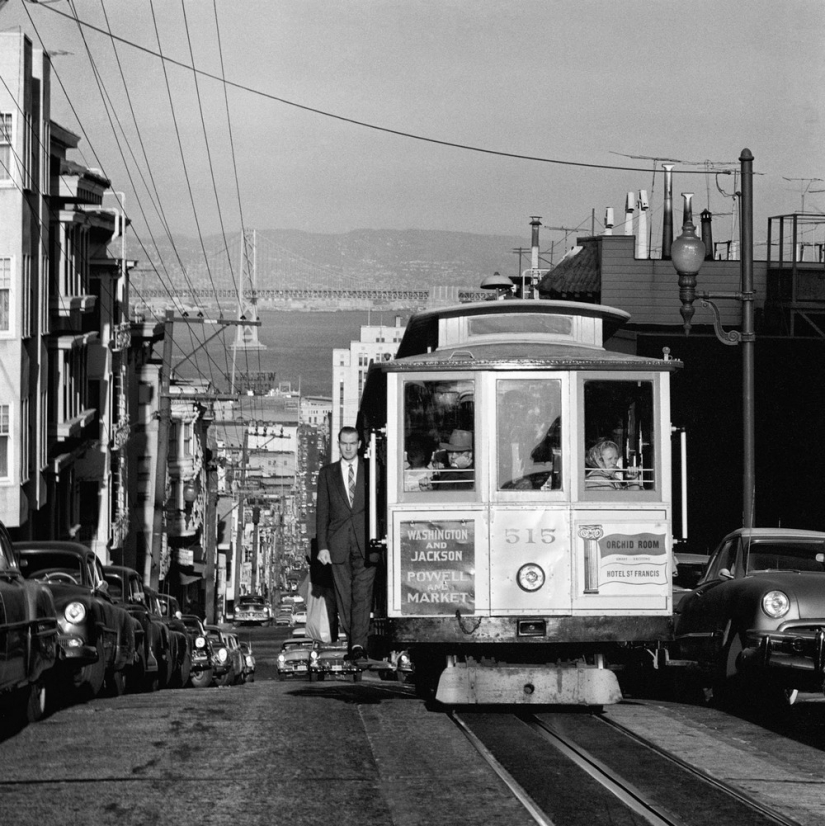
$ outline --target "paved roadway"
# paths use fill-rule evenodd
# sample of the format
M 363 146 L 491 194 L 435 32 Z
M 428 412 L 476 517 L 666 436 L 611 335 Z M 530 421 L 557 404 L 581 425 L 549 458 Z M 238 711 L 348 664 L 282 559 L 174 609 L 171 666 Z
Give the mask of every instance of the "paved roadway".
M 242 638 L 252 640 L 259 668 L 255 683 L 225 688 L 175 690 L 97 700 L 68 708 L 0 742 L 0 786 L 2 790 L 2 822 L 22 826 L 78 823 L 195 826 L 210 824 L 331 824 L 335 826 L 430 826 L 519 826 L 535 823 L 445 715 L 428 711 L 408 688 L 367 676 L 362 683 L 277 681 L 273 665 L 279 642 L 288 632 L 284 629 L 241 629 Z M 609 709 L 607 713 L 724 779 L 732 779 L 803 824 L 821 824 L 825 757 L 821 707 L 813 713 L 819 729 L 808 742 L 787 740 L 762 727 L 709 709 L 665 703 L 630 702 Z

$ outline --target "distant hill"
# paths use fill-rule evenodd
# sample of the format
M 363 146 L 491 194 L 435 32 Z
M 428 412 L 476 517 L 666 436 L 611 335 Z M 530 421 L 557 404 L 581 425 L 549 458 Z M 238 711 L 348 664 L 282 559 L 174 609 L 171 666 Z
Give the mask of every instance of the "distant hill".
M 451 286 L 476 289 L 484 277 L 498 271 L 511 276 L 518 272 L 518 256 L 511 251 L 530 242 L 523 237 L 479 235 L 459 232 L 419 230 L 357 230 L 340 234 L 313 233 L 296 230 L 260 230 L 255 235 L 258 287 L 280 288 L 319 287 L 402 289 L 424 289 L 431 286 Z M 176 238 L 174 248 L 168 239 L 157 239 L 159 249 L 143 247 L 134 240 L 128 245 L 127 256 L 140 262 L 132 278 L 137 290 L 173 285 L 180 288 L 189 284 L 201 289 L 229 289 L 237 283 L 241 274 L 242 250 L 240 233 L 225 241 L 219 236 L 204 238 L 205 258 L 199 240 L 188 238 Z M 523 266 L 529 265 L 529 254 L 524 257 Z

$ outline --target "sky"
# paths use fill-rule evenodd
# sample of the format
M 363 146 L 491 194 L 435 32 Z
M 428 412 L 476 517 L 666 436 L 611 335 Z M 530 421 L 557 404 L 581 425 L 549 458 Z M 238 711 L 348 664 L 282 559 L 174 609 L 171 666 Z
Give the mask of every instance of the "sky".
M 695 0 L 403 0 L 58 0 L 36 4 L 12 0 L 0 10 L 0 30 L 20 28 L 53 54 L 52 118 L 82 137 L 77 161 L 103 170 L 124 198 L 136 232 L 193 237 L 251 229 L 298 229 L 336 234 L 358 229 L 436 229 L 530 237 L 530 215 L 542 216 L 544 243 L 576 229 L 601 231 L 607 206 L 621 223 L 627 191 L 648 190 L 652 226 L 661 225 L 663 159 L 673 159 L 674 210 L 681 219 L 681 192 L 695 192 L 694 211 L 712 209 L 715 241 L 738 233 L 732 206 L 738 175 L 706 173 L 705 166 L 738 171 L 740 152 L 747 147 L 754 154 L 754 236 L 764 240 L 768 215 L 825 211 L 825 4 L 818 0 Z

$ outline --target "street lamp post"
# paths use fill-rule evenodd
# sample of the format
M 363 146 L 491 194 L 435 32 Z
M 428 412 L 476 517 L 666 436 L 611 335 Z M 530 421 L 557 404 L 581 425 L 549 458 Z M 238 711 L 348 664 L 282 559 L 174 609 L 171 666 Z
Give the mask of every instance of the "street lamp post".
M 703 307 L 709 307 L 713 311 L 715 336 L 725 345 L 742 345 L 743 439 L 743 526 L 750 529 L 754 524 L 755 475 L 755 439 L 754 348 L 755 344 L 754 317 L 753 262 L 753 155 L 746 147 L 740 155 L 742 189 L 740 201 L 740 275 L 741 291 L 734 293 L 698 293 Z M 672 245 L 671 258 L 678 275 L 679 291 L 685 334 L 689 334 L 694 310 L 693 303 L 697 297 L 697 276 L 705 255 L 704 245 L 697 235 L 691 212 L 691 193 L 686 193 L 683 233 Z M 741 303 L 741 331 L 725 331 L 722 326 L 720 314 L 714 299 L 735 299 Z

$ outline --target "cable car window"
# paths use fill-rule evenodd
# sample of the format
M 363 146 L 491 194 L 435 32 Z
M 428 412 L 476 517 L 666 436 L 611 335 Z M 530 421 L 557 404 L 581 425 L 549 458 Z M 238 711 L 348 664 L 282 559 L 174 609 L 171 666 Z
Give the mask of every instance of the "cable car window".
M 561 490 L 561 383 L 557 380 L 507 379 L 498 381 L 496 385 L 497 445 L 497 485 L 499 490 Z
M 434 491 L 474 490 L 475 486 L 474 386 L 471 380 L 409 381 L 404 384 L 404 457 L 403 484 L 405 492 L 420 491 Z
M 521 313 L 505 315 L 495 315 L 472 317 L 468 320 L 469 336 L 485 336 L 501 334 L 517 335 L 522 336 L 526 334 L 555 335 L 570 337 L 573 333 L 573 321 L 571 316 L 540 314 Z
M 585 381 L 584 388 L 585 421 L 584 468 L 584 490 L 604 492 L 651 490 L 655 489 L 655 426 L 652 382 L 643 381 Z

